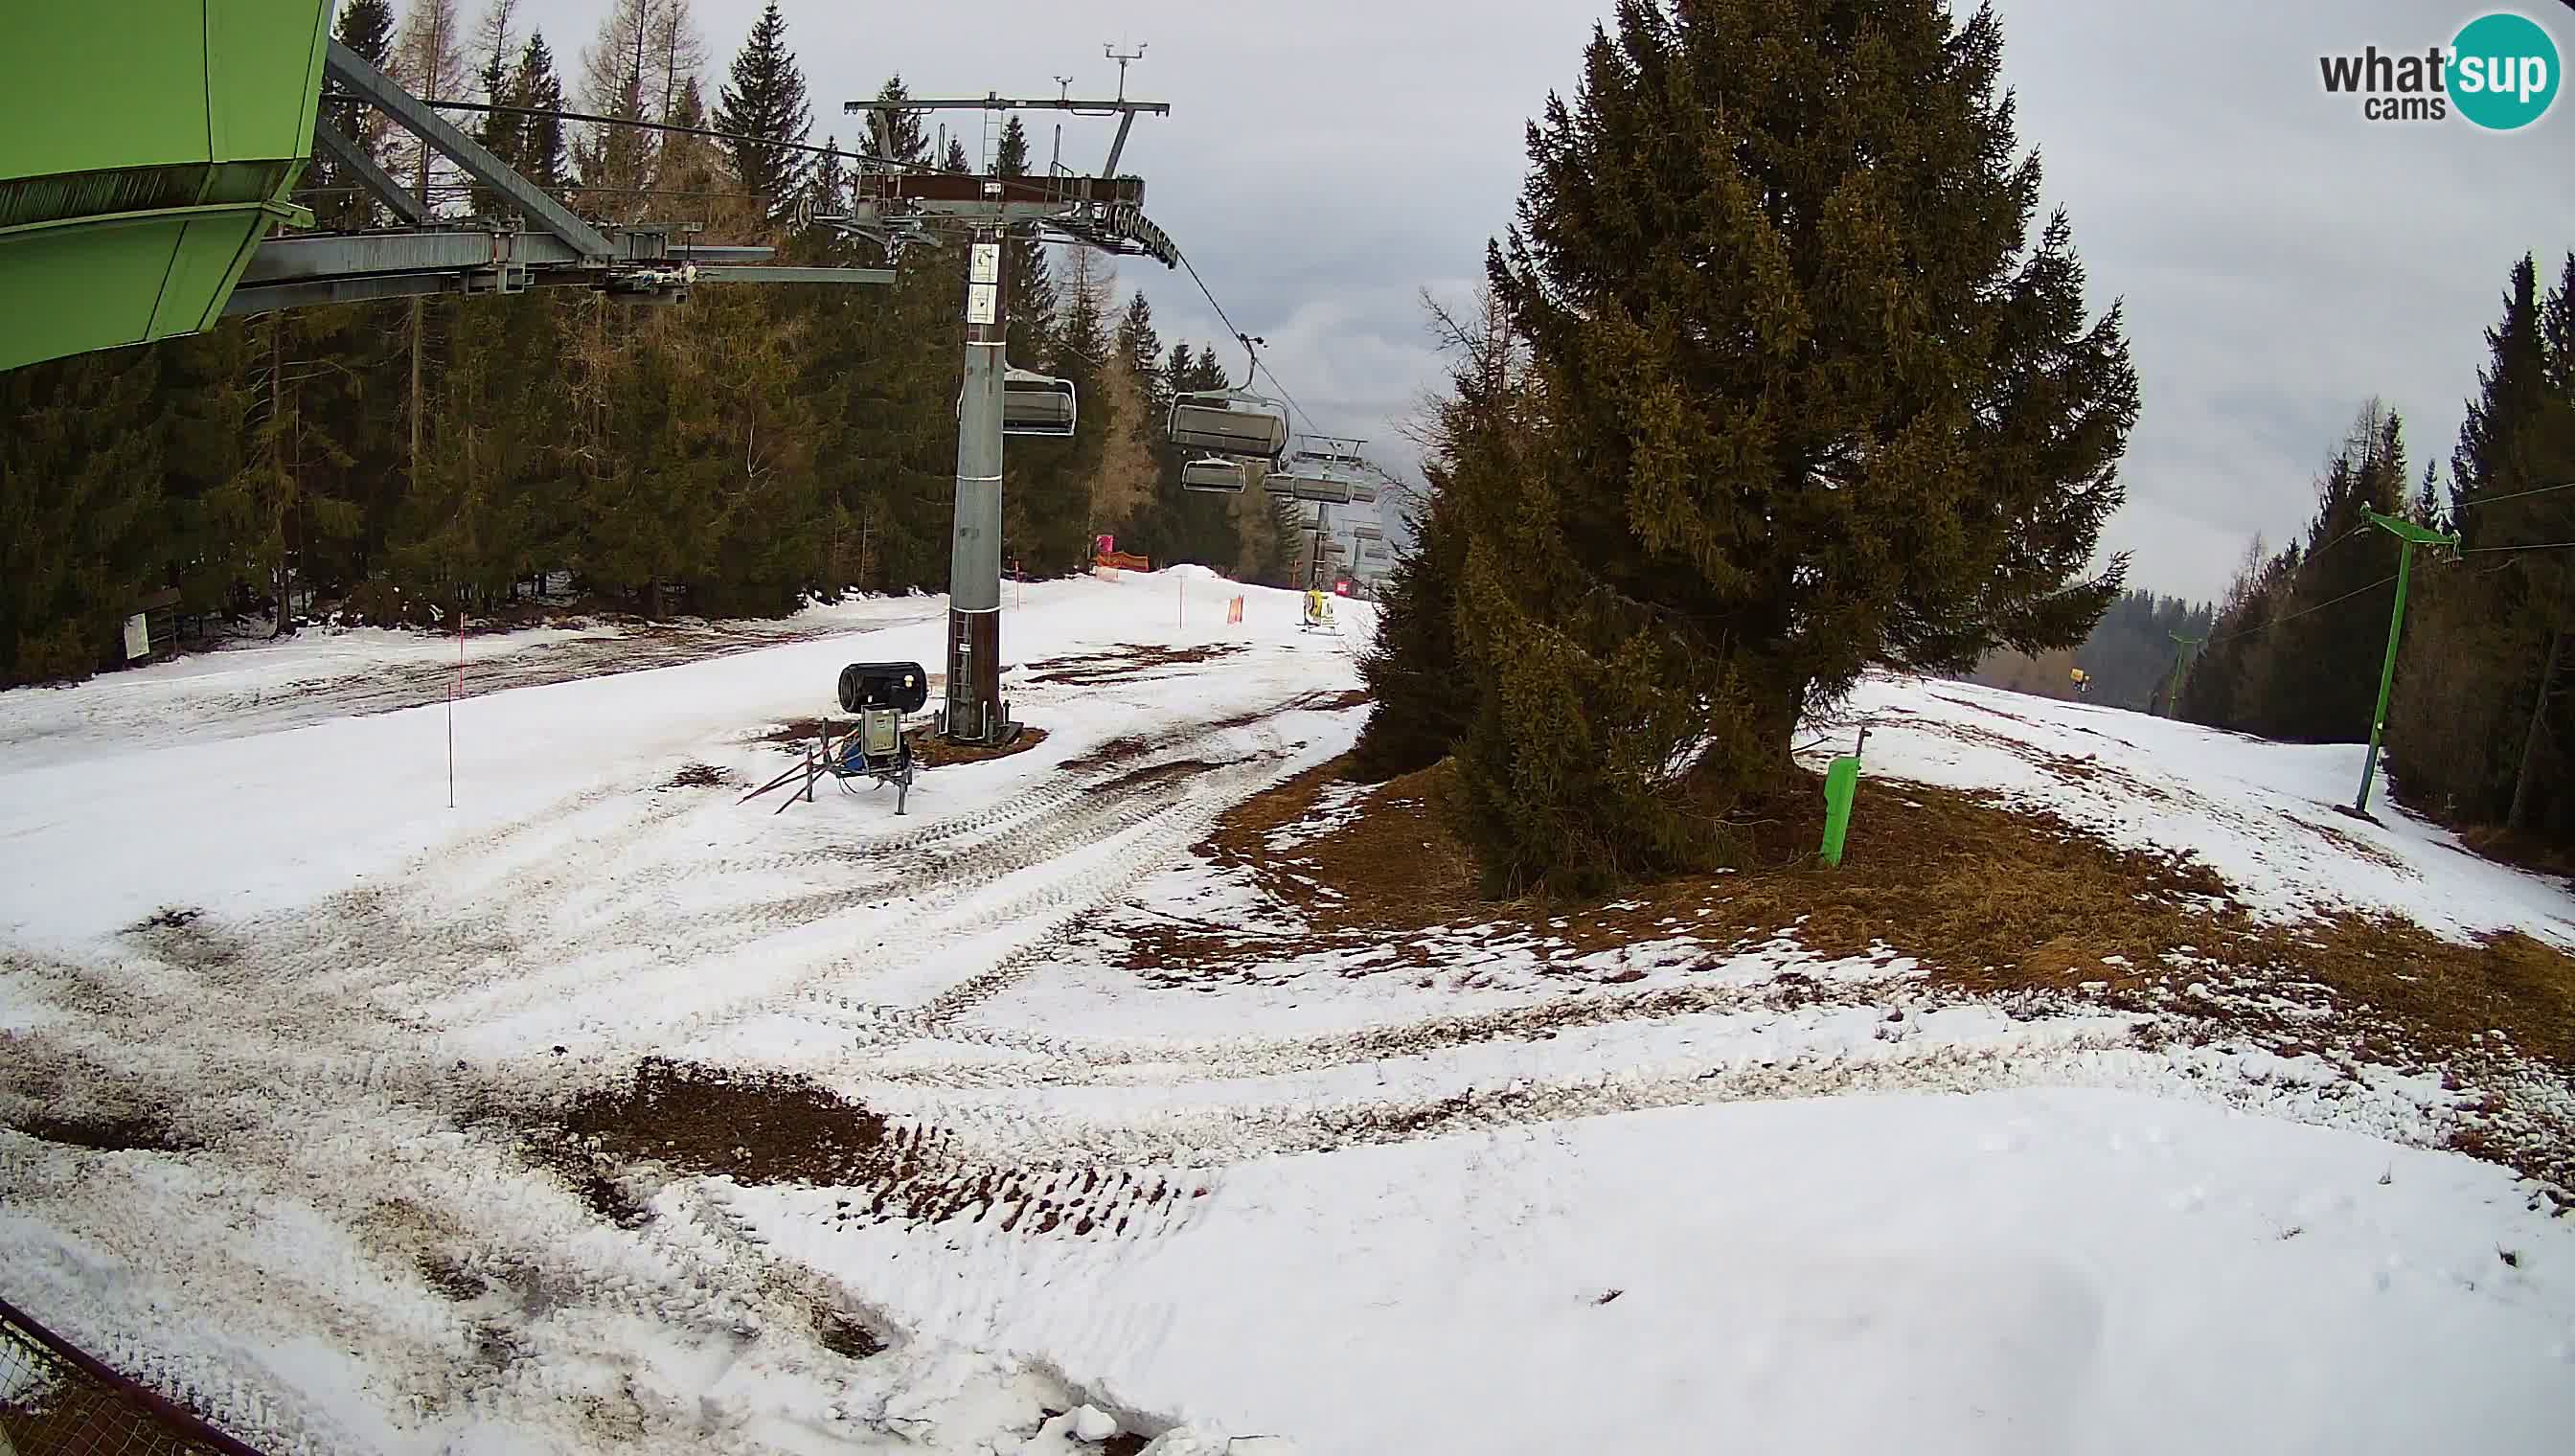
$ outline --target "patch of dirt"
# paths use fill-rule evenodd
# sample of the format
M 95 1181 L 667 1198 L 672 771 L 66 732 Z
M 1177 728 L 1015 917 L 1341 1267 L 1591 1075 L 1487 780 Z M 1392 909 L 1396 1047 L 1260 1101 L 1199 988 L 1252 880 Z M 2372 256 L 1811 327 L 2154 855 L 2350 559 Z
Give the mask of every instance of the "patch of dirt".
M 175 929 L 187 927 L 204 914 L 203 908 L 191 907 L 167 907 L 127 928 L 129 934 L 158 929 Z
M 9 1124 L 22 1133 L 40 1140 L 102 1152 L 147 1151 L 183 1153 L 201 1150 L 203 1142 L 172 1129 L 160 1113 L 150 1111 L 112 1116 L 76 1117 L 37 1115 L 15 1119 Z
M 1023 725 L 1013 741 L 996 747 L 956 745 L 937 737 L 933 722 L 925 721 L 906 728 L 905 733 L 921 766 L 927 768 L 1006 757 L 1025 752 L 1045 742 L 1049 734 L 1046 728 Z M 759 735 L 755 740 L 775 744 L 789 754 L 801 753 L 819 737 L 833 742 L 857 728 L 855 718 L 834 719 L 794 719 Z
M 1245 652 L 1243 644 L 1220 643 L 1188 648 L 1176 648 L 1158 645 L 1124 644 L 1102 652 L 1074 655 L 1028 664 L 1030 675 L 1024 681 L 1033 685 L 1093 685 L 1111 682 L 1160 669 L 1201 664 Z
M 932 725 L 922 725 L 908 730 L 916 759 L 926 768 L 992 760 L 1024 753 L 1044 743 L 1049 736 L 1048 729 L 1020 724 L 1016 736 L 1009 742 L 998 746 L 979 746 L 952 744 L 937 736 Z
M 2477 855 L 2563 881 L 2575 881 L 2575 856 L 2562 846 L 2549 843 L 2531 834 L 2491 825 L 2451 825 L 2465 849 Z
M 2349 832 L 2329 824 L 2317 822 L 2298 815 L 2286 815 L 2293 822 L 2324 839 L 2338 852 L 2395 870 L 2411 878 L 2419 878 L 2419 873 L 2398 856 Z
M 1125 1232 L 1136 1218 L 1175 1207 L 1189 1192 L 1156 1172 L 1093 1165 L 1017 1168 L 979 1166 L 955 1154 L 945 1132 L 892 1122 L 799 1075 L 753 1077 L 689 1063 L 653 1059 L 641 1064 L 629 1085 L 588 1094 L 547 1115 L 511 1117 L 539 1161 L 565 1172 L 588 1196 L 605 1187 L 629 1208 L 641 1208 L 612 1176 L 651 1166 L 689 1176 L 724 1176 L 748 1186 L 787 1184 L 850 1190 L 839 1202 L 835 1222 L 938 1221 L 963 1213 L 1000 1216 L 1000 1231 L 1079 1236 Z M 838 1337 L 855 1347 L 862 1331 Z
M 833 1311 L 817 1309 L 815 1337 L 823 1346 L 851 1360 L 864 1360 L 884 1351 L 888 1346 L 880 1336 L 855 1320 Z
M 2462 1086 L 2523 1087 L 2575 1073 L 2575 956 L 2516 932 L 2455 944 L 2398 917 L 2339 914 L 2285 925 L 2256 921 L 2212 868 L 2185 853 L 2114 846 L 2063 820 L 1976 794 L 1864 776 L 1839 869 L 1820 866 L 1821 777 L 1801 774 L 1771 800 L 1744 805 L 1732 816 L 1751 864 L 1778 867 L 1672 878 L 1593 905 L 1476 901 L 1471 860 L 1435 813 L 1444 763 L 1364 793 L 1353 816 L 1280 853 L 1267 848 L 1274 831 L 1308 819 L 1341 769 L 1337 762 L 1304 773 L 1228 811 L 1199 853 L 1246 874 L 1307 924 L 1294 938 L 1179 919 L 1127 927 L 1126 967 L 1168 985 L 1248 977 L 1259 963 L 1313 950 L 1371 947 L 1341 973 L 1376 974 L 1454 961 L 1441 936 L 1472 927 L 1545 945 L 1549 965 L 1636 942 L 1687 936 L 1705 945 L 1707 963 L 1787 937 L 1820 956 L 1860 956 L 1889 949 L 1918 960 L 1933 991 L 2157 1013 L 2195 1037 L 2245 1037 L 2278 1052 L 2449 1073 Z M 2522 1099 L 2500 1091 L 2460 1144 L 2564 1187 L 2575 1187 L 2575 1133 L 2543 1092 Z
M 692 762 L 685 765 L 661 786 L 668 789 L 723 787 L 735 781 L 727 770 L 699 762 Z
M 1948 723 L 1917 723 L 1913 726 L 2004 751 L 2065 782 L 2074 784 L 2097 783 L 2109 785 L 2139 800 L 2173 802 L 2174 794 L 2162 785 L 2151 783 L 2091 754 L 2064 754 L 2032 744 L 2024 739 L 1973 725 Z M 1971 704 L 1963 704 L 2014 722 L 2027 722 L 2007 713 Z
M 831 737 L 850 730 L 854 721 L 840 721 L 818 718 L 801 718 L 789 720 L 758 735 L 756 741 L 783 745 L 793 752 L 821 737 Z
M 489 1288 L 485 1281 L 445 1254 L 425 1251 L 416 1256 L 415 1264 L 425 1283 L 443 1297 L 454 1302 L 468 1302 L 481 1297 Z
M 1133 761 L 1178 742 L 1233 728 L 1246 727 L 1295 711 L 1343 711 L 1369 702 L 1365 692 L 1330 692 L 1317 690 L 1266 708 L 1247 711 L 1212 721 L 1183 725 L 1155 734 L 1121 736 L 1066 761 L 1062 766 L 1069 772 L 1091 772 Z

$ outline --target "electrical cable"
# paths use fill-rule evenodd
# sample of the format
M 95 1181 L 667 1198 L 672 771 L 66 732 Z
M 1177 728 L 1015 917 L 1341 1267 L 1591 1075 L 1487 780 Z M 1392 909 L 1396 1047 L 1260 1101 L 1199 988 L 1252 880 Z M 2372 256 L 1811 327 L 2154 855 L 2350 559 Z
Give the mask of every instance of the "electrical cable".
M 766 147 L 845 159 L 879 167 L 914 172 L 935 173 L 944 170 L 937 164 L 900 161 L 836 148 L 711 129 L 570 111 L 556 108 L 534 108 L 450 100 L 427 100 L 420 103 L 431 108 L 528 117 L 545 117 L 591 124 L 619 126 L 726 141 L 744 142 Z M 338 97 L 355 103 L 359 98 Z
M 1208 286 L 1186 253 L 1176 248 L 1175 253 L 1183 267 L 1225 327 L 1239 341 L 1247 341 L 1247 336 L 1234 322 Z M 1294 398 L 1260 354 L 1258 347 L 1250 345 L 1255 372 L 1260 375 L 1266 375 L 1292 412 L 1303 420 L 1308 434 L 1319 434 L 1312 418 Z
M 2208 638 L 2201 644 L 2202 648 L 2246 636 L 2255 635 L 2299 618 L 2363 595 L 2394 583 L 2397 578 L 2392 574 L 2377 582 L 2330 600 L 2269 621 L 2257 627 Z

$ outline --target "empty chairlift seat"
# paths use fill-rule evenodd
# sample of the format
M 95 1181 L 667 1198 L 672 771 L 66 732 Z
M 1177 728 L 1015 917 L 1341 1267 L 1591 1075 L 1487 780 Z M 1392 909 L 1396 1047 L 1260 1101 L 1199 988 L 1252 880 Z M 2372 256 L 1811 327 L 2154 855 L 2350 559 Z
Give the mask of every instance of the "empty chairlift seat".
M 1340 458 L 1309 452 L 1300 452 L 1288 462 L 1286 470 L 1269 476 L 1264 483 L 1264 490 L 1273 495 L 1326 505 L 1349 504 L 1361 483 Z
M 1362 524 L 1353 526 L 1350 534 L 1356 540 L 1362 542 L 1373 542 L 1382 540 L 1383 535 L 1381 527 Z
M 1076 389 L 1072 382 L 1012 367 L 1005 372 L 1003 408 L 1004 433 L 1009 436 L 1067 438 L 1075 433 L 1078 416 Z
M 1175 400 L 1168 423 L 1170 441 L 1183 448 L 1252 459 L 1278 460 L 1285 452 L 1289 430 L 1287 412 L 1280 403 L 1242 391 L 1229 390 L 1184 393 Z
M 1240 494 L 1247 489 L 1249 471 L 1245 464 L 1239 461 L 1210 457 L 1190 461 L 1183 468 L 1181 484 L 1186 491 L 1207 493 Z

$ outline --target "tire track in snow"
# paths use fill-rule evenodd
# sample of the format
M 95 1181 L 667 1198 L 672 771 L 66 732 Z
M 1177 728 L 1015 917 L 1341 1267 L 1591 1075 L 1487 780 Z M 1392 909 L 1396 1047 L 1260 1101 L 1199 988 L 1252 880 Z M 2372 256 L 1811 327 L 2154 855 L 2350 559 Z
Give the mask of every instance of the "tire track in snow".
M 2128 1034 L 2085 1030 L 2041 1048 L 1973 1042 L 1892 1048 L 1866 1054 L 1823 1048 L 1746 1058 L 1695 1071 L 1612 1072 L 1544 1079 L 1522 1077 L 1499 1089 L 1467 1088 L 1449 1096 L 1359 1101 L 1330 1105 L 1288 1102 L 1180 1109 L 1147 1108 L 1127 1120 L 973 1102 L 944 1103 L 932 1115 L 959 1145 L 960 1155 L 993 1159 L 1094 1159 L 1123 1164 L 1209 1166 L 1261 1157 L 1322 1152 L 1483 1129 L 1521 1126 L 1661 1107 L 1888 1092 L 1971 1092 L 2038 1085 L 2125 1085 L 2130 1077 L 2104 1055 L 2131 1047 Z
M 1751 1010 L 1782 1011 L 1815 1004 L 1862 1003 L 1902 990 L 1901 979 L 1819 982 L 1792 976 L 1752 985 L 1689 983 L 1636 992 L 1557 996 L 1517 1005 L 1283 1038 L 1212 1039 L 1199 1041 L 1104 1041 L 1009 1028 L 955 1025 L 927 1016 L 920 1023 L 924 1039 L 1026 1054 L 1020 1058 L 972 1063 L 924 1048 L 916 1061 L 888 1064 L 884 1058 L 846 1068 L 847 1074 L 898 1085 L 961 1090 L 1009 1090 L 1064 1086 L 1174 1086 L 1200 1081 L 1245 1080 L 1408 1057 L 1494 1041 L 1535 1039 L 1565 1030 Z
M 1036 950 L 1054 930 L 1091 911 L 1161 867 L 1169 856 L 1199 838 L 1234 799 L 1237 786 L 1281 777 L 1277 759 L 1265 755 L 1204 774 L 1155 782 L 1135 796 L 1017 845 L 999 844 L 969 864 L 950 860 L 929 877 L 938 889 L 893 897 L 910 908 L 874 930 L 871 942 L 793 971 L 781 982 L 664 1025 L 663 1038 L 712 1038 L 766 1012 L 796 1017 L 807 1000 L 855 1014 L 866 1024 L 886 1028 L 862 1039 L 907 1035 L 924 1011 L 906 1006 L 878 1007 L 830 988 L 851 975 L 884 967 L 895 956 L 912 963 L 938 963 L 964 941 L 1023 927 L 1034 914 L 1050 916 L 1022 945 L 940 994 L 955 995 L 960 986 L 999 985 L 1033 967 Z M 1102 847 L 1141 829 L 1119 862 L 1040 884 L 999 901 L 977 898 L 998 884 L 1076 852 Z

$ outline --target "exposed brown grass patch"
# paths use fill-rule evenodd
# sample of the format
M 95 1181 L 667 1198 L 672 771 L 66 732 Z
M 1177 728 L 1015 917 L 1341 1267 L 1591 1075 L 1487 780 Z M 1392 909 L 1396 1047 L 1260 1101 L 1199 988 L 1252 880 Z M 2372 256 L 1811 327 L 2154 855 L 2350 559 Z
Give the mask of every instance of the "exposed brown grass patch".
M 2464 848 L 2475 854 L 2537 873 L 2563 879 L 2575 879 L 2575 854 L 2530 834 L 2494 825 L 2453 826 Z
M 1091 686 L 1166 668 L 1202 664 L 1246 651 L 1241 643 L 1218 643 L 1186 648 L 1141 644 L 1123 644 L 1107 650 L 1041 661 L 1030 665 L 1029 684 Z
M 2456 944 L 2399 917 L 2338 914 L 2283 925 L 2254 919 L 2213 869 L 2183 853 L 2114 846 L 2062 820 L 1979 795 L 1884 779 L 1861 780 L 1842 867 L 1826 870 L 1814 857 L 1822 813 L 1820 778 L 1802 774 L 1773 799 L 1740 807 L 1733 816 L 1752 863 L 1787 867 L 1674 878 L 1597 903 L 1483 902 L 1473 896 L 1473 864 L 1433 809 L 1446 764 L 1367 791 L 1354 817 L 1276 850 L 1273 833 L 1309 820 L 1340 770 L 1337 762 L 1307 772 L 1229 811 L 1199 852 L 1250 874 L 1311 927 L 1293 948 L 1218 926 L 1161 925 L 1134 934 L 1127 964 L 1168 979 L 1202 979 L 1288 950 L 1367 942 L 1395 948 L 1357 974 L 1428 964 L 1416 942 L 1442 929 L 1486 922 L 1546 939 L 1565 957 L 1680 934 L 1702 942 L 1713 959 L 1789 936 L 1809 951 L 1833 958 L 1888 950 L 1917 959 L 1933 987 L 1971 996 L 2028 996 L 2164 1014 L 2183 1033 L 2246 1037 L 2284 1054 L 2310 1053 L 2510 1082 L 2532 1063 L 2558 1079 L 2575 1072 L 2575 956 L 2517 932 Z M 2563 1184 L 2575 1173 L 2575 1128 L 2552 1125 L 2553 1112 L 2497 1105 L 2460 1145 Z
M 1124 1233 L 1132 1221 L 1192 1194 L 1154 1171 L 1091 1166 L 1008 1168 L 976 1164 L 954 1153 L 951 1137 L 934 1128 L 896 1124 L 802 1076 L 749 1074 L 656 1058 L 642 1063 L 629 1083 L 583 1095 L 568 1106 L 533 1114 L 496 1109 L 490 1115 L 516 1130 L 536 1161 L 559 1172 L 603 1216 L 630 1227 L 650 1214 L 625 1188 L 637 1170 L 657 1168 L 687 1176 L 724 1176 L 746 1185 L 795 1184 L 851 1191 L 840 1203 L 839 1221 L 937 1221 L 963 1213 L 997 1213 L 1002 1232 L 1079 1235 Z M 841 1352 L 864 1359 L 853 1338 Z
M 2141 800 L 2170 801 L 2175 797 L 2166 787 L 2146 781 L 2092 754 L 2067 754 L 2044 748 L 2010 734 L 1970 724 L 1918 721 L 1910 726 L 1921 731 L 1936 732 L 2003 751 L 2067 783 L 2104 783 Z M 2014 722 L 2029 723 L 2010 714 L 1973 704 L 1961 704 Z
M 1294 711 L 1341 711 L 1366 703 L 1365 693 L 1317 691 L 1301 694 L 1283 703 L 1204 722 L 1184 724 L 1156 733 L 1124 735 L 1107 740 L 1095 748 L 1065 760 L 1064 770 L 1081 774 L 1120 765 L 1178 743 L 1228 729 L 1246 727 Z
M 937 736 L 932 726 L 925 724 L 907 730 L 916 759 L 926 768 L 985 761 L 1012 756 L 1032 750 L 1046 741 L 1050 733 L 1043 728 L 1019 724 L 1017 733 L 1008 743 L 992 746 L 954 744 Z
M 1337 757 L 1247 801 L 1225 814 L 1199 851 L 1221 864 L 1246 867 L 1268 877 L 1319 930 L 1340 931 L 1432 924 L 1475 906 L 1472 860 L 1439 821 L 1431 802 L 1445 765 L 1394 778 L 1365 792 L 1360 811 L 1344 823 L 1285 852 L 1270 848 L 1271 836 L 1310 817 L 1323 791 L 1340 785 L 1346 761 Z M 1281 868 L 1300 869 L 1320 886 L 1281 880 Z
M 147 1151 L 188 1152 L 202 1148 L 198 1140 L 172 1128 L 161 1114 L 150 1111 L 120 1115 L 92 1116 L 32 1115 L 10 1121 L 16 1130 L 37 1139 L 99 1152 Z
M 2414 876 L 2418 873 L 2401 858 L 2387 850 L 2336 826 L 2294 814 L 2288 814 L 2290 821 L 2324 839 L 2339 852 Z
M 821 737 L 827 737 L 838 731 L 847 731 L 847 726 L 822 718 L 799 718 L 789 720 L 760 734 L 757 741 L 784 745 L 792 751 Z

